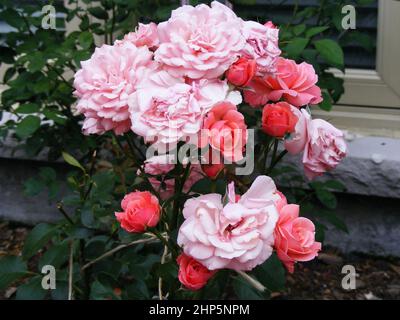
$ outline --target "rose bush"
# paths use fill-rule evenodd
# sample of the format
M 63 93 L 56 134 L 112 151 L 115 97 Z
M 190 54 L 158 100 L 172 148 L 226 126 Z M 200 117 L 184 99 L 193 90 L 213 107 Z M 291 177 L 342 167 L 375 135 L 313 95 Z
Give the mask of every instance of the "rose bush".
M 66 195 L 59 192 L 58 173 L 49 166 L 41 168 L 37 178 L 26 180 L 26 194 L 35 195 L 47 188 L 50 198 L 58 200 L 56 206 L 64 219 L 54 224 L 37 224 L 27 239 L 21 257 L 8 257 L 0 259 L 0 266 L 13 264 L 18 272 L 7 273 L 1 285 L 6 286 L 17 280 L 24 282 L 17 290 L 16 298 L 136 299 L 232 298 L 268 298 L 270 291 L 282 290 L 284 285 L 284 266 L 291 272 L 295 271 L 295 263 L 312 260 L 320 250 L 326 222 L 347 229 L 334 214 L 336 199 L 332 191 L 343 191 L 344 187 L 338 181 L 303 180 L 303 173 L 311 179 L 335 168 L 347 153 L 342 132 L 323 120 L 313 119 L 312 112 L 319 106 L 327 111 L 342 92 L 342 82 L 327 71 L 331 67 L 344 68 L 342 51 L 327 32 L 335 25 L 309 27 L 304 23 L 304 30 L 289 23 L 255 22 L 219 3 L 158 10 L 156 5 L 171 5 L 170 1 L 158 0 L 135 3 L 122 1 L 93 2 L 86 8 L 67 9 L 59 3 L 57 9 L 66 14 L 65 22 L 79 16 L 79 31 L 43 30 L 30 7 L 22 13 L 9 5 L 2 5 L 2 17 L 20 32 L 7 34 L 0 59 L 10 65 L 2 81 L 8 86 L 1 96 L 3 109 L 17 115 L 1 127 L 2 138 L 17 138 L 29 156 L 45 151 L 51 161 L 62 157 L 69 166 L 66 175 Z M 58 269 L 57 290 L 43 293 L 36 272 L 44 264 L 52 264 Z M 303 155 L 299 168 L 281 166 L 280 161 L 287 153 Z M 237 171 L 254 151 L 255 168 L 249 175 L 238 175 Z M 319 42 L 323 41 L 335 55 L 327 57 Z M 297 52 L 298 37 L 303 37 L 308 42 Z M 306 19 L 310 13 L 299 11 L 294 17 Z M 133 26 L 137 16 L 145 17 L 135 30 Z M 298 202 L 309 217 L 300 217 Z M 319 8 L 321 17 L 335 14 Z

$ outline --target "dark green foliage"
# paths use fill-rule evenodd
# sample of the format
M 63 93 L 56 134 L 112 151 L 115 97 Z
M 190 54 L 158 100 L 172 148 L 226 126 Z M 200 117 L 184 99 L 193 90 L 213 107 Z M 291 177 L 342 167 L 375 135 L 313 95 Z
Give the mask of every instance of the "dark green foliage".
M 172 255 L 164 264 L 160 262 L 164 247 L 161 243 L 131 244 L 143 236 L 129 234 L 119 229 L 113 213 L 119 209 L 123 195 L 134 190 L 151 190 L 147 177 L 138 171 L 143 159 L 141 152 L 134 147 L 144 142 L 132 135 L 117 138 L 109 133 L 101 136 L 84 136 L 81 131 L 81 116 L 74 114 L 73 107 L 75 101 L 72 76 L 80 67 L 80 62 L 87 59 L 101 42 L 110 43 L 135 28 L 138 22 L 160 21 L 168 18 L 172 9 L 178 7 L 179 1 L 161 0 L 125 0 L 83 1 L 89 7 L 78 6 L 82 1 L 68 0 L 68 8 L 61 2 L 56 2 L 56 12 L 65 14 L 65 18 L 57 19 L 57 30 L 41 29 L 41 18 L 33 14 L 41 11 L 42 2 L 32 1 L 27 4 L 18 4 L 18 11 L 13 1 L 2 1 L 0 5 L 0 18 L 16 30 L 6 34 L 0 49 L 0 63 L 7 66 L 2 82 L 8 87 L 1 93 L 1 112 L 6 111 L 16 115 L 0 127 L 1 139 L 11 135 L 18 140 L 28 156 L 34 156 L 44 151 L 50 161 L 62 159 L 69 165 L 66 184 L 70 192 L 63 199 L 59 199 L 59 184 L 55 170 L 47 166 L 40 169 L 36 178 L 25 181 L 25 193 L 32 197 L 47 189 L 50 198 L 59 200 L 57 209 L 64 219 L 55 224 L 38 224 L 27 238 L 21 257 L 3 257 L 0 261 L 0 290 L 17 281 L 23 281 L 16 293 L 16 299 L 66 299 L 68 295 L 68 277 L 71 272 L 74 295 L 77 299 L 149 299 L 158 295 L 158 280 L 163 279 L 165 295 L 169 291 L 169 299 L 190 298 L 212 299 L 237 297 L 244 299 L 268 298 L 271 291 L 282 290 L 286 273 L 275 255 L 252 272 L 251 276 L 257 278 L 268 290 L 262 293 L 251 286 L 233 271 L 220 271 L 198 294 L 179 289 L 175 259 L 177 254 L 176 239 L 177 229 L 182 220 L 182 206 L 188 194 L 177 192 L 173 198 L 163 203 L 163 214 L 161 223 L 168 222 L 172 227 L 169 233 Z M 323 5 L 331 1 L 320 1 L 322 6 L 296 10 L 291 21 L 281 26 L 281 46 L 285 56 L 313 64 L 320 77 L 320 85 L 324 90 L 324 101 L 319 107 L 328 111 L 343 92 L 343 82 L 326 71 L 331 66 L 343 69 L 343 53 L 338 42 L 330 38 L 330 29 L 335 28 L 334 11 Z M 344 224 L 331 213 L 337 203 L 333 191 L 344 191 L 343 186 L 333 180 L 322 184 L 310 184 L 312 191 L 305 191 L 295 184 L 287 194 L 289 202 L 299 202 L 307 200 L 302 207 L 305 211 L 346 231 Z M 196 193 L 217 192 L 224 195 L 228 179 L 219 178 L 215 181 L 206 178 L 198 182 L 191 190 Z M 57 272 L 57 289 L 50 292 L 41 289 L 41 267 L 47 264 L 55 265 Z M 259 126 L 260 111 L 242 105 L 249 127 Z M 79 16 L 79 30 L 67 34 L 64 25 Z M 268 169 L 271 174 L 294 174 L 292 169 L 272 166 Z M 259 131 L 256 148 L 271 142 Z M 353 35 L 368 48 L 373 46 L 364 35 Z M 235 6 L 254 5 L 254 0 L 231 1 Z M 93 260 L 122 245 L 126 246 L 94 263 Z M 183 168 L 175 168 L 168 176 L 178 179 Z M 319 17 L 317 26 L 310 26 L 306 21 L 315 15 Z M 317 237 L 323 237 L 323 222 L 317 222 Z M 291 175 L 290 183 L 302 182 L 301 178 Z M 252 181 L 248 178 L 244 178 L 243 189 Z M 27 264 L 34 260 L 32 266 L 28 272 Z M 193 4 L 206 1 L 192 1 Z

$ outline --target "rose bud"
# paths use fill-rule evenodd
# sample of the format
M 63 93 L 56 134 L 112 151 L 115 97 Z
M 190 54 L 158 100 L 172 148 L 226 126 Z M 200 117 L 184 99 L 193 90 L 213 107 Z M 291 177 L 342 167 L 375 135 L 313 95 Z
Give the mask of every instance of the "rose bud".
M 276 29 L 277 28 L 275 24 L 271 21 L 267 21 L 264 25 L 264 26 L 272 29 Z
M 256 61 L 248 59 L 244 57 L 240 57 L 236 62 L 232 64 L 228 71 L 227 70 L 226 76 L 229 82 L 236 86 L 241 87 L 246 86 L 254 76 L 256 72 Z
M 268 104 L 264 106 L 262 116 L 262 128 L 264 132 L 271 136 L 278 138 L 282 138 L 288 133 L 292 133 L 294 130 L 298 119 L 292 110 L 292 106 L 285 102 L 279 102 L 275 104 Z
M 178 278 L 181 283 L 188 289 L 193 291 L 198 290 L 205 286 L 210 278 L 214 275 L 216 271 L 210 271 L 196 260 L 183 253 L 177 257 L 177 262 L 179 266 Z
M 219 174 L 224 168 L 224 164 L 220 163 L 222 164 L 202 164 L 201 166 L 202 170 L 209 178 L 213 180 L 217 178 Z
M 208 158 L 206 162 L 201 164 L 201 168 L 204 174 L 208 176 L 209 178 L 213 180 L 217 178 L 220 172 L 225 168 L 222 157 L 221 157 L 220 153 L 215 150 L 211 148 L 210 148 L 207 155 L 205 156 Z
M 122 201 L 121 206 L 124 212 L 116 212 L 115 215 L 117 219 L 120 223 L 122 228 L 128 232 L 137 233 L 143 233 L 147 228 L 156 226 L 160 218 L 160 214 L 161 210 L 158 199 L 148 191 L 136 191 L 125 195 Z

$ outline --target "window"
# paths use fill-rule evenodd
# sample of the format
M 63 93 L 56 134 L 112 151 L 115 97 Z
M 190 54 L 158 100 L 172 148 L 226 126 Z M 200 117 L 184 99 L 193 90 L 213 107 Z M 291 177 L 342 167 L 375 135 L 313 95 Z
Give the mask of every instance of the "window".
M 400 55 L 400 37 L 399 33 L 400 29 L 400 2 L 392 0 L 379 0 L 378 5 L 377 38 L 376 59 L 375 69 L 365 69 L 347 68 L 344 76 L 345 82 L 345 93 L 342 97 L 339 103 L 329 115 L 322 111 L 317 111 L 316 114 L 329 118 L 338 126 L 346 128 L 359 128 L 364 132 L 395 137 L 400 138 L 400 65 L 399 61 Z
M 357 29 L 348 33 L 360 31 L 370 35 L 376 41 L 372 50 L 368 51 L 350 41 L 344 47 L 346 70 L 345 76 L 338 71 L 331 71 L 345 79 L 345 93 L 335 108 L 329 113 L 319 110 L 313 111 L 316 116 L 326 118 L 339 127 L 367 133 L 400 137 L 400 34 L 400 1 L 390 0 L 378 0 L 357 9 Z M 243 17 L 263 21 L 272 20 L 278 24 L 286 23 L 290 18 L 296 2 L 302 8 L 318 4 L 319 0 L 256 0 L 256 5 L 235 5 L 235 10 L 240 12 Z

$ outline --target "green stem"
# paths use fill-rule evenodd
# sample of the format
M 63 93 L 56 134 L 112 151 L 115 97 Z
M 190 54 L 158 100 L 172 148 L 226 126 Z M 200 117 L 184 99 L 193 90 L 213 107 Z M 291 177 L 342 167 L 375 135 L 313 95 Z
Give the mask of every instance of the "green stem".
M 273 153 L 271 157 L 271 160 L 270 165 L 267 172 L 270 173 L 274 165 L 275 161 L 276 154 L 278 149 L 279 141 L 278 139 L 275 139 L 273 145 Z
M 268 170 L 268 174 L 270 173 L 283 157 L 288 153 L 287 150 L 283 150 L 278 156 L 279 157 L 276 157 Z
M 167 239 L 162 236 L 162 235 L 158 230 L 154 229 L 150 232 L 152 233 L 165 245 L 173 254 L 175 256 L 177 255 L 177 251 L 176 248 L 171 245 Z

